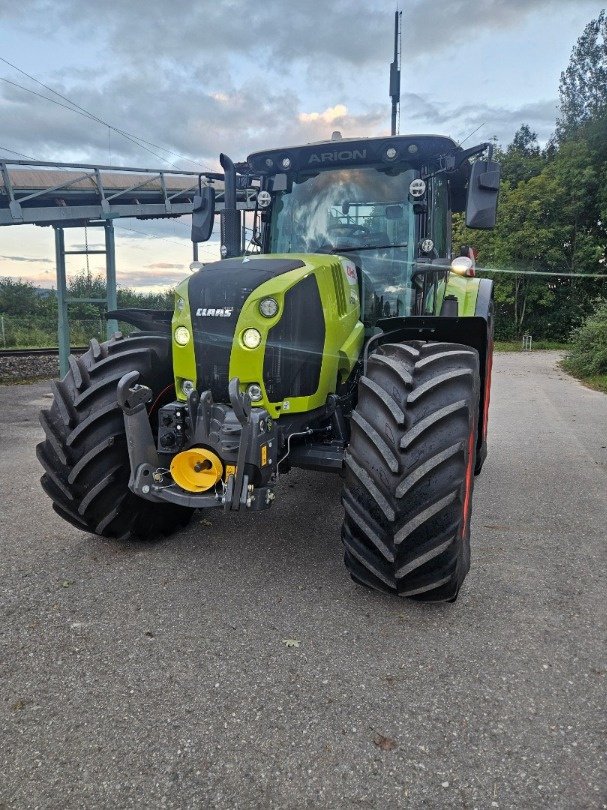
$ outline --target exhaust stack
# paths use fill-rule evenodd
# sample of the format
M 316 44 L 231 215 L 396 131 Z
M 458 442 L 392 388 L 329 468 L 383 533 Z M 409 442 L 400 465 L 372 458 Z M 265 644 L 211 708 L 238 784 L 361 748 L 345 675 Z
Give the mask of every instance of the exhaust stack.
M 225 154 L 221 153 L 220 162 L 224 172 L 225 181 L 224 202 L 224 208 L 220 213 L 220 224 L 221 258 L 231 258 L 241 255 L 241 212 L 237 209 L 236 194 L 236 171 L 233 161 Z

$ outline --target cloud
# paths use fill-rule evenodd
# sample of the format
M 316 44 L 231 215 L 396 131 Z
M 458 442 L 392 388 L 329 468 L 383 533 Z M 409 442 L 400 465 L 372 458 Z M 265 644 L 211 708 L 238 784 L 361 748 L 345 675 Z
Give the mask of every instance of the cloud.
M 217 169 L 220 149 L 240 160 L 256 149 L 329 138 L 332 128 L 341 128 L 346 136 L 387 134 L 389 111 L 385 79 L 392 48 L 393 0 L 362 5 L 354 0 L 338 0 L 321 8 L 311 0 L 286 5 L 283 0 L 254 4 L 241 0 L 197 4 L 187 9 L 187 25 L 178 17 L 167 21 L 166 0 L 106 0 L 102 18 L 94 5 L 75 0 L 55 4 L 44 0 L 25 0 L 18 4 L 2 3 L 5 18 L 15 26 L 46 35 L 49 28 L 72 41 L 87 36 L 87 59 L 102 57 L 107 69 L 101 74 L 90 69 L 76 50 L 72 65 L 43 78 L 60 92 L 108 122 L 141 135 L 149 144 L 138 145 L 99 123 L 0 82 L 0 111 L 4 144 L 36 157 L 171 167 Z M 405 15 L 405 65 L 410 73 L 440 52 L 448 62 L 448 48 L 470 42 L 480 34 L 522 26 L 528 17 L 568 7 L 570 0 L 442 0 L 438 14 L 436 1 L 412 0 Z M 401 105 L 407 121 L 462 130 L 479 118 L 470 110 L 453 109 L 440 98 L 432 100 L 409 92 Z M 7 77 L 46 95 L 50 93 L 10 70 Z M 507 115 L 499 114 L 501 132 L 509 138 Z M 381 101 L 365 89 L 382 85 Z M 305 96 L 318 95 L 319 105 L 311 109 Z
M 180 14 L 168 15 L 166 0 L 105 0 L 102 17 L 94 4 L 73 0 L 51 3 L 46 0 L 22 0 L 18 4 L 4 1 L 4 16 L 13 22 L 48 37 L 48 30 L 67 31 L 74 37 L 86 36 L 88 46 L 93 25 L 104 53 L 112 52 L 139 70 L 154 55 L 161 55 L 160 74 L 166 67 L 165 60 L 174 59 L 183 65 L 181 73 L 185 77 L 201 65 L 211 69 L 204 78 L 209 81 L 222 74 L 229 73 L 236 56 L 264 69 L 292 69 L 294 63 L 319 61 L 327 66 L 339 63 L 360 69 L 376 63 L 386 64 L 391 56 L 394 1 L 384 0 L 362 4 L 357 0 L 339 0 L 319 6 L 318 0 L 300 0 L 296 3 L 272 0 L 254 4 L 246 0 L 225 0 L 221 2 L 192 4 Z M 403 16 L 407 39 L 407 57 L 435 53 L 481 32 L 521 26 L 531 14 L 557 12 L 572 5 L 569 0 L 410 0 Z M 136 37 L 126 33 L 137 31 Z
M 347 114 L 347 107 L 342 104 L 338 104 L 327 109 L 321 113 L 315 112 L 307 113 L 303 112 L 298 115 L 298 120 L 303 123 L 315 122 L 320 120 L 324 123 L 329 124 L 333 123 L 337 120 L 344 119 Z
M 18 256 L 0 255 L 0 257 L 13 262 L 38 263 L 46 263 L 53 264 L 52 260 L 47 258 L 35 258 L 24 256 Z
M 161 269 L 165 270 L 176 269 L 183 270 L 186 266 L 183 264 L 172 263 L 166 262 L 151 263 L 153 264 L 144 265 L 144 267 L 151 269 Z
M 187 277 L 188 273 L 182 269 L 181 271 L 159 270 L 157 271 L 130 269 L 123 271 L 118 271 L 117 276 L 117 282 L 120 287 L 129 287 L 155 289 L 164 289 L 168 287 L 173 287 Z

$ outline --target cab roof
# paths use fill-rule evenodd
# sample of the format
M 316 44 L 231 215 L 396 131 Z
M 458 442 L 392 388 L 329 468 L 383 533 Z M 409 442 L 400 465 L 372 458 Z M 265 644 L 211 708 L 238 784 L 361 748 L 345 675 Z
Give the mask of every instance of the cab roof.
M 352 166 L 387 166 L 403 163 L 418 165 L 430 165 L 436 163 L 440 157 L 461 151 L 461 147 L 449 137 L 434 135 L 396 135 L 371 138 L 342 138 L 297 146 L 266 150 L 253 153 L 248 156 L 247 163 L 254 173 L 268 175 L 304 171 L 315 171 L 332 168 Z

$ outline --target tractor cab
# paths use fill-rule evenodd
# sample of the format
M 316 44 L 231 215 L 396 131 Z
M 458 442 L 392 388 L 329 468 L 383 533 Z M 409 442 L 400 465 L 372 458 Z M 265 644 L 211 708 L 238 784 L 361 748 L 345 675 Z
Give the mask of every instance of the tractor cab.
M 469 184 L 471 168 L 468 158 L 491 148 L 487 143 L 465 151 L 449 138 L 434 136 L 394 136 L 387 138 L 346 140 L 254 153 L 238 169 L 259 176 L 260 188 L 257 198 L 253 241 L 263 253 L 334 253 L 351 259 L 357 270 L 361 296 L 361 316 L 366 327 L 373 327 L 381 318 L 436 314 L 438 284 L 446 278 L 452 258 L 451 241 L 451 213 L 467 210 L 469 227 L 494 227 L 500 171 L 492 160 L 480 161 L 484 182 Z M 481 176 L 476 168 L 475 181 Z

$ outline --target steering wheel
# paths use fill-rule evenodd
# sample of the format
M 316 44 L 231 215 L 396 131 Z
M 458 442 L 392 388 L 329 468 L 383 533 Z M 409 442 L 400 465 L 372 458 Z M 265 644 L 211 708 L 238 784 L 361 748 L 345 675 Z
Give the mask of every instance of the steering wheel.
M 337 236 L 347 236 L 364 237 L 369 236 L 371 232 L 369 228 L 363 225 L 352 223 L 341 223 L 327 227 L 327 232 Z

